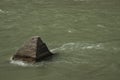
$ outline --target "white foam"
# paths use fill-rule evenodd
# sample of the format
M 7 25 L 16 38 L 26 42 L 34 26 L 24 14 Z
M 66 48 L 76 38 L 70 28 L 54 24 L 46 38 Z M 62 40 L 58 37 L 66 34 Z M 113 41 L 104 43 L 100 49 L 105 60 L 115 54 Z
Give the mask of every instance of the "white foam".
M 16 61 L 12 60 L 10 63 L 22 66 L 29 66 L 27 64 L 21 61 Z
M 105 26 L 100 24 L 96 25 L 101 28 L 105 28 Z
M 90 49 L 88 50 L 93 49 L 104 49 L 104 45 L 102 43 L 98 43 L 86 42 L 69 42 L 71 43 L 66 43 L 61 46 L 57 48 L 51 49 L 51 52 L 66 51 L 71 51 L 80 50 L 83 49 L 81 50 L 86 50 Z M 32 64 L 26 63 L 22 61 L 15 61 L 11 59 L 13 58 L 10 58 L 10 63 L 21 66 L 25 67 L 29 67 L 36 66 L 34 67 L 38 66 L 42 66 L 46 63 L 42 62 L 39 64 Z M 80 60 L 76 58 L 75 61 L 73 58 L 73 62 L 77 62 L 78 61 L 79 63 Z M 72 60 L 71 58 L 70 60 Z M 69 62 L 69 61 L 68 60 L 68 62 Z M 47 62 L 47 64 L 48 64 L 48 63 Z
M 4 13 L 5 12 L 1 9 L 0 8 L 0 13 Z
M 82 47 L 82 49 L 103 49 L 104 47 L 100 44 L 89 44 L 87 45 Z
M 72 33 L 77 32 L 77 30 L 72 28 L 71 28 L 67 30 L 68 33 Z
M 50 50 L 52 52 L 56 52 L 54 51 L 59 50 L 59 48 L 55 48 Z
M 50 51 L 54 53 L 54 52 L 59 51 L 63 51 L 69 49 L 73 50 L 73 48 L 75 44 L 76 43 L 71 43 L 73 42 L 64 44 L 61 46 L 57 48 L 51 49 Z
M 52 49 L 51 52 L 62 51 L 66 51 L 64 50 L 68 51 L 66 50 L 72 51 L 82 49 L 104 49 L 104 48 L 103 44 L 98 43 L 98 44 L 93 43 L 81 42 L 82 43 L 78 42 L 72 42 L 64 44 L 63 45 L 57 48 Z
M 39 66 L 31 63 L 26 63 L 22 61 L 14 60 L 13 61 L 11 56 L 10 61 L 10 63 L 16 65 L 24 67 L 28 67 Z
M 73 31 L 69 30 L 67 31 L 70 33 Z
M 8 11 L 3 11 L 5 10 L 0 9 L 0 13 L 8 13 Z

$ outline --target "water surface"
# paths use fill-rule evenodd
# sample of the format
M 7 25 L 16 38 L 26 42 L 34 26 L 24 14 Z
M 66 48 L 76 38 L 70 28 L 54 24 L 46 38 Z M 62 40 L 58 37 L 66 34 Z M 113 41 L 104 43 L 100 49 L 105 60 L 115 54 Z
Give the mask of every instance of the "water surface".
M 0 80 L 57 80 L 120 80 L 120 36 L 119 38 L 120 30 L 120 0 L 0 0 Z M 40 36 L 47 44 L 50 50 L 55 53 L 59 53 L 52 60 L 48 61 L 44 61 L 40 63 L 32 65 L 33 64 L 28 64 L 18 63 L 24 66 L 18 66 L 20 65 L 10 63 L 10 58 L 22 44 L 32 36 L 36 36 L 36 35 Z

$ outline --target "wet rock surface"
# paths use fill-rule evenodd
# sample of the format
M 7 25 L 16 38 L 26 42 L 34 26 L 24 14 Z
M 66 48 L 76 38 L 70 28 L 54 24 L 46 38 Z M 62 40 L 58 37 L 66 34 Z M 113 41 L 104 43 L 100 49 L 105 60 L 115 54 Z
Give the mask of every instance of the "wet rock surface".
M 38 62 L 44 60 L 44 59 L 53 55 L 49 50 L 45 43 L 43 42 L 39 36 L 35 36 L 33 37 L 29 40 L 19 49 L 18 50 L 15 55 L 14 55 L 12 59 L 15 60 L 19 60 L 29 62 Z

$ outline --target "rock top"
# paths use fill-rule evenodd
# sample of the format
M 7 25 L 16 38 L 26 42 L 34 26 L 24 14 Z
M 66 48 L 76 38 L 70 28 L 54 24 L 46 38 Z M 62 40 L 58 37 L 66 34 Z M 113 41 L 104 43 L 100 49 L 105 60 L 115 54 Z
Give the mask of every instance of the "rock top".
M 29 40 L 19 49 L 18 50 L 15 55 L 14 54 L 12 59 L 15 60 L 19 60 L 29 62 L 38 62 L 42 60 L 47 57 L 51 56 L 52 54 L 49 50 L 45 43 L 43 42 L 39 36 L 35 36 L 33 37 Z

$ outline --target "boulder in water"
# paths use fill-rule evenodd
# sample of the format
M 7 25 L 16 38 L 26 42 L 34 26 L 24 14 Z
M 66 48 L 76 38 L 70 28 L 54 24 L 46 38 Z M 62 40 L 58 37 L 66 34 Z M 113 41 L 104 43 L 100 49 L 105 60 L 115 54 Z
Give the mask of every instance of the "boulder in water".
M 53 55 L 49 50 L 45 43 L 43 42 L 39 36 L 35 36 L 33 37 L 20 48 L 13 57 L 12 59 L 15 60 L 19 60 L 27 62 L 38 62 L 44 59 L 45 58 L 49 57 L 49 56 Z

